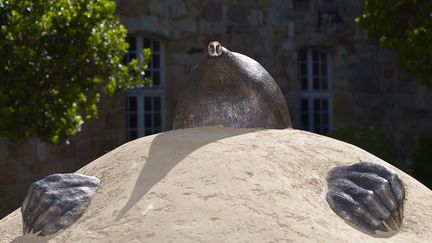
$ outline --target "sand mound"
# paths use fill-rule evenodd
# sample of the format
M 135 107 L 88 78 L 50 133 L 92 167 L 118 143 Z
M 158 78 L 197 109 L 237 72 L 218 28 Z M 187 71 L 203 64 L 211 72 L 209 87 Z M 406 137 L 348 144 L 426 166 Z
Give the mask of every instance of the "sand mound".
M 49 238 L 49 242 L 267 242 L 303 241 L 324 242 L 424 242 L 432 239 L 432 191 L 403 172 L 372 155 L 352 145 L 322 136 L 298 130 L 262 130 L 219 128 L 199 128 L 173 131 L 143 138 L 125 144 L 99 158 L 77 172 L 84 174 L 98 176 L 102 182 L 88 209 L 81 219 L 69 228 Z M 405 217 L 401 231 L 389 239 L 375 238 L 360 232 L 348 225 L 331 211 L 324 197 L 327 191 L 326 174 L 335 165 L 356 163 L 360 161 L 371 161 L 391 167 L 398 172 L 406 187 L 407 198 L 405 206 Z M 0 221 L 0 242 L 35 242 L 34 236 L 21 236 L 21 212 L 17 210 Z

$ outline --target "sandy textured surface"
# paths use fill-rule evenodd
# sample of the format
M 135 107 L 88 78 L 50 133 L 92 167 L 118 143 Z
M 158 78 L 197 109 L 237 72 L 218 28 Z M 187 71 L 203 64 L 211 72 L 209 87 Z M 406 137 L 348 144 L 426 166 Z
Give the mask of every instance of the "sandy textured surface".
M 143 138 L 127 143 L 99 158 L 77 172 L 84 174 L 98 176 L 102 182 L 87 211 L 77 223 L 49 238 L 30 236 L 22 237 L 21 212 L 17 210 L 0 221 L 0 242 L 93 242 L 306 242 L 432 242 L 432 191 L 401 171 L 357 147 L 329 138 L 298 130 L 258 130 L 223 128 L 200 128 L 173 131 Z M 389 166 L 398 172 L 406 187 L 407 197 L 405 207 L 405 217 L 401 231 L 390 239 L 375 238 L 360 232 L 348 225 L 331 211 L 325 199 L 327 188 L 325 177 L 330 168 L 336 165 L 355 163 L 360 161 L 371 161 Z

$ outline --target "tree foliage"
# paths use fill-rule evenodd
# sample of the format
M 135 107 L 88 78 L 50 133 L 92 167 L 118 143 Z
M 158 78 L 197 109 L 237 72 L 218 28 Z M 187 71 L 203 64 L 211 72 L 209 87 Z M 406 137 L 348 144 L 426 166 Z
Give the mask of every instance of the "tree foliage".
M 122 65 L 122 58 L 126 54 L 128 45 L 125 40 L 127 32 L 115 14 L 115 2 L 110 0 L 0 0 L 0 134 L 15 140 L 36 136 L 46 141 L 56 142 L 68 138 L 76 133 L 85 119 L 96 117 L 98 112 L 97 104 L 102 94 L 112 94 L 117 88 L 124 89 L 149 84 L 150 80 L 144 77 L 144 71 L 147 66 L 150 50 L 144 50 L 144 60 L 134 60 L 127 65 Z
M 378 40 L 383 47 L 395 49 L 398 53 L 398 62 L 400 69 L 408 73 L 419 76 L 425 85 L 432 87 L 432 69 L 429 67 L 432 66 L 432 1 L 428 0 L 365 0 L 365 13 L 356 19 L 359 24 L 367 28 L 369 38 Z
M 432 189 L 432 159 L 431 161 L 432 153 L 432 133 L 420 133 L 417 139 L 417 143 L 415 148 L 413 151 L 411 156 L 412 160 L 411 168 L 413 172 L 415 177 L 425 185 Z
M 396 148 L 394 144 L 390 138 L 382 131 L 376 128 L 370 126 L 358 125 L 349 125 L 344 127 L 334 129 L 329 132 L 328 136 L 350 143 L 359 147 L 369 152 L 390 163 L 395 164 L 397 157 Z

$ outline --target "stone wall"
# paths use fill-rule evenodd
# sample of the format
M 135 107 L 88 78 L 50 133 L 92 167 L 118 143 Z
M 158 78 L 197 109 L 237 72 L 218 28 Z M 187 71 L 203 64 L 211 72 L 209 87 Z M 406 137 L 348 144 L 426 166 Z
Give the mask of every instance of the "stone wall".
M 365 31 L 355 25 L 354 18 L 362 13 L 363 1 L 321 0 L 241 0 L 207 0 L 203 1 L 169 0 L 119 0 L 118 13 L 130 34 L 142 34 L 160 39 L 165 45 L 167 114 L 168 128 L 172 125 L 171 121 L 177 95 L 187 82 L 188 74 L 203 56 L 209 41 L 218 40 L 229 49 L 249 56 L 259 61 L 275 78 L 286 97 L 294 122 L 294 126 L 298 128 L 298 116 L 299 110 L 298 99 L 299 83 L 297 79 L 297 50 L 304 47 L 317 48 L 331 55 L 333 79 L 333 128 L 353 123 L 371 125 L 382 129 L 390 135 L 396 143 L 400 154 L 398 162 L 402 168 L 409 162 L 409 154 L 415 144 L 415 138 L 418 132 L 424 130 L 432 131 L 432 94 L 415 79 L 396 71 L 396 53 L 380 48 L 378 44 L 367 40 Z M 83 131 L 67 145 L 48 145 L 35 139 L 24 142 L 10 142 L 5 139 L 0 140 L 0 217 L 18 206 L 22 199 L 29 184 L 35 180 L 51 173 L 60 172 L 71 172 L 126 141 L 124 93 L 119 93 L 102 103 L 100 119 L 87 122 L 83 127 Z M 318 23 L 319 14 L 337 10 L 343 21 L 337 31 L 331 25 Z
M 126 138 L 124 104 L 124 93 L 117 93 L 113 97 L 102 99 L 99 119 L 85 122 L 81 132 L 75 137 L 70 140 L 69 145 L 65 143 L 54 145 L 43 142 L 38 139 L 34 138 L 27 141 L 11 141 L 6 138 L 0 138 L 0 218 L 1 218 L 21 205 L 29 185 L 33 182 L 50 174 L 56 173 L 73 172 L 95 159 L 118 146 L 126 142 Z
M 356 26 L 354 18 L 363 12 L 363 1 L 322 0 L 298 1 L 291 0 L 245 1 L 226 0 L 188 1 L 179 0 L 173 1 L 165 0 L 141 2 L 136 0 L 121 0 L 119 11 L 124 23 L 132 33 L 142 33 L 163 37 L 167 46 L 167 89 L 169 100 L 168 114 L 172 114 L 175 103 L 175 97 L 185 84 L 185 79 L 193 66 L 198 63 L 208 42 L 212 40 L 218 40 L 231 50 L 245 54 L 259 61 L 273 76 L 286 96 L 293 118 L 294 126 L 298 126 L 299 103 L 298 99 L 299 83 L 297 77 L 297 50 L 303 47 L 311 47 L 320 49 L 331 55 L 333 76 L 333 127 L 338 127 L 353 123 L 375 126 L 385 131 L 396 143 L 399 153 L 400 161 L 396 161 L 403 169 L 409 162 L 409 155 L 414 145 L 417 133 L 423 130 L 432 130 L 432 93 L 420 84 L 418 80 L 398 72 L 396 65 L 396 54 L 391 51 L 380 48 L 378 44 L 367 40 L 365 30 Z M 318 19 L 320 12 L 336 11 L 338 11 L 343 21 L 338 31 L 333 31 L 331 26 L 319 26 Z

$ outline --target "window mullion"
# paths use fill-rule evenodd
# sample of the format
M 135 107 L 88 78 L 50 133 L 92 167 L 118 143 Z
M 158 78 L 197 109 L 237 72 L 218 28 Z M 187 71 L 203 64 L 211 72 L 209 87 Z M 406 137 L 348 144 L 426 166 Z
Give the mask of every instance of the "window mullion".
M 143 44 L 143 40 L 142 36 L 138 36 L 136 41 L 137 41 L 137 45 L 136 43 L 137 48 L 136 53 L 137 51 L 137 58 L 140 58 L 137 60 L 143 60 L 144 57 L 142 56 Z
M 307 91 L 312 91 L 313 89 L 313 73 L 312 56 L 312 51 L 310 48 L 307 52 L 307 71 L 308 87 Z
M 313 101 L 313 96 L 308 95 L 307 97 L 308 103 L 308 129 L 309 131 L 313 131 L 314 127 L 314 123 L 313 118 L 314 118 Z
M 134 50 L 129 50 L 134 52 L 138 58 L 143 58 L 142 51 L 145 45 L 144 40 L 150 39 L 149 48 L 153 49 L 159 45 L 159 50 L 152 53 L 158 56 L 156 59 L 152 57 L 157 63 L 154 65 L 150 65 L 146 71 L 147 75 L 152 76 L 154 75 L 158 77 L 159 84 L 150 88 L 140 88 L 127 93 L 136 95 L 137 99 L 137 137 L 141 137 L 147 135 L 157 132 L 166 130 L 166 114 L 165 89 L 164 91 L 165 83 L 165 76 L 164 53 L 165 49 L 164 45 L 157 40 L 143 36 L 134 36 L 136 42 Z M 150 97 L 151 101 L 151 105 L 150 110 L 146 110 L 144 102 L 146 101 L 146 97 Z M 146 128 L 146 112 L 150 119 L 151 126 Z M 154 99 L 160 99 L 160 110 L 155 110 L 156 107 L 156 103 Z M 156 120 L 158 123 L 158 127 L 156 127 Z M 153 66 L 159 67 L 157 69 Z M 148 122 L 147 126 L 150 125 Z
M 161 129 L 162 131 L 166 130 L 166 112 L 163 112 L 163 110 L 166 104 L 165 103 L 165 96 L 163 95 L 159 96 L 161 97 L 161 112 L 160 110 L 161 114 Z
M 307 52 L 307 72 L 308 88 L 306 92 L 311 92 L 313 89 L 313 66 L 312 53 L 312 49 L 308 49 Z M 308 103 L 308 128 L 310 131 L 314 129 L 313 120 L 314 117 L 313 116 L 314 111 L 313 110 L 313 96 L 308 95 L 307 97 Z
M 330 56 L 327 56 L 327 63 L 326 61 L 327 67 L 326 66 L 327 70 L 327 83 L 328 91 L 331 92 L 333 90 L 332 85 L 332 76 L 333 78 L 332 69 L 332 64 Z
M 159 63 L 160 71 L 160 88 L 162 88 L 162 90 L 165 86 L 165 73 L 162 69 L 166 67 L 165 64 L 165 55 L 164 57 L 165 49 L 165 45 L 162 45 L 160 42 L 159 47 L 159 59 L 160 65 Z M 161 111 L 162 113 L 162 108 Z M 162 106 L 162 103 L 161 104 Z
M 151 129 L 152 133 L 155 133 L 155 126 L 156 128 L 155 123 L 155 97 L 157 96 L 153 95 L 151 97 L 152 102 L 151 111 L 150 111 L 152 123 Z M 153 46 L 153 43 L 152 44 Z
M 327 112 L 328 116 L 328 123 L 327 127 L 329 131 L 332 126 L 333 118 L 332 113 L 333 115 L 333 105 L 332 98 L 331 94 L 332 95 L 331 93 L 329 97 L 328 100 L 328 108 Z
M 138 113 L 137 115 L 138 119 L 138 127 L 137 125 L 138 131 L 138 137 L 140 137 L 144 136 L 144 95 L 142 94 L 138 94 L 137 97 L 138 98 L 137 101 L 139 101 L 137 105 L 137 109 Z
M 333 79 L 332 66 L 332 59 L 328 54 L 327 56 L 326 61 L 327 67 L 327 83 L 328 91 L 327 89 L 328 97 L 328 106 L 327 113 L 328 121 L 327 128 L 329 131 L 332 126 L 333 118 L 332 113 L 333 115 L 333 101 L 332 103 L 333 97 L 333 91 L 332 93 L 333 87 L 333 82 L 332 77 Z

